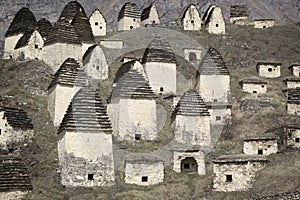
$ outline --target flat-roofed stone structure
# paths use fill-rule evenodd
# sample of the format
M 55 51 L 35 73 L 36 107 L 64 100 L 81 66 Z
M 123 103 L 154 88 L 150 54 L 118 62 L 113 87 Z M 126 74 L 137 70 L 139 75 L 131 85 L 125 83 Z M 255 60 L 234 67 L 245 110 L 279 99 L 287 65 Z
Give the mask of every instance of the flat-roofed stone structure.
M 294 75 L 292 76 L 299 77 L 300 77 L 300 64 L 294 64 L 290 66 L 289 69 L 292 73 Z
M 295 88 L 297 89 L 288 92 L 287 95 L 287 113 L 291 115 L 295 115 L 299 116 L 300 114 L 300 88 Z
M 250 78 L 252 79 L 245 79 L 239 82 L 242 88 L 242 91 L 249 93 L 258 94 L 265 94 L 267 91 L 267 82 L 259 79 Z
M 275 19 L 256 19 L 253 21 L 254 27 L 255 28 L 262 29 L 269 28 L 275 26 Z
M 278 149 L 277 137 L 250 137 L 244 139 L 243 150 L 244 154 L 249 155 L 268 155 L 272 154 L 277 153 Z
M 299 88 L 300 88 L 300 77 L 288 77 L 283 80 L 283 82 L 287 85 L 285 86 L 289 89 L 290 88 L 296 88 L 294 89 Z
M 239 5 L 231 5 L 230 12 L 230 22 L 231 24 L 242 25 L 246 25 L 248 22 L 248 9 L 246 4 L 243 4 Z
M 256 69 L 260 77 L 271 78 L 276 78 L 281 76 L 281 63 L 269 62 L 258 62 L 256 66 Z
M 256 172 L 262 169 L 268 161 L 267 159 L 261 156 L 237 155 L 233 155 L 229 156 L 222 156 L 217 158 L 213 160 L 213 168 L 214 174 L 213 185 L 213 189 L 217 191 L 227 192 L 238 191 L 246 191 L 253 187 L 251 186 L 255 180 L 255 176 Z

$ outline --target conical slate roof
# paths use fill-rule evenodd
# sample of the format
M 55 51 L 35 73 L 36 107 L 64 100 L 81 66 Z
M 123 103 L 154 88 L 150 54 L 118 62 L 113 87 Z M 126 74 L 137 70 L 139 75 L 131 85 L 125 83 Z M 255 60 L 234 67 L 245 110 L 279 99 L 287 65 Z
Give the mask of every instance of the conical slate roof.
M 144 54 L 143 56 L 142 63 L 151 62 L 171 63 L 176 63 L 175 55 L 174 54 L 169 44 L 160 37 L 155 37 L 150 43 L 146 49 Z
M 72 26 L 73 25 L 78 36 L 82 44 L 83 43 L 93 43 L 95 42 L 91 27 L 89 20 L 86 15 L 83 11 L 81 11 L 77 13 L 72 22 Z
M 135 3 L 132 3 L 128 2 L 124 4 L 119 13 L 118 17 L 118 21 L 122 19 L 124 17 L 139 18 L 141 17 L 141 12 L 140 10 Z
M 7 37 L 15 35 L 22 33 L 23 34 L 36 28 L 36 19 L 32 12 L 28 9 L 29 8 L 23 7 L 17 12 L 15 16 L 6 33 L 6 37 Z
M 190 90 L 186 92 L 185 92 L 179 101 L 174 110 L 172 115 L 173 119 L 176 115 L 195 116 L 209 116 L 209 114 L 208 109 L 200 95 L 194 90 Z
M 151 10 L 154 5 L 154 4 L 149 5 L 151 6 L 146 7 L 143 11 L 141 15 L 141 21 L 142 21 L 149 18 L 151 11 Z
M 113 88 L 112 94 L 111 95 L 111 99 L 118 98 L 122 98 L 141 99 L 153 99 L 157 98 L 153 91 L 149 84 L 149 82 L 145 79 L 141 73 L 134 69 L 130 69 L 129 71 L 125 73 L 122 77 L 118 79 L 117 86 Z
M 72 1 L 68 3 L 64 8 L 58 20 L 59 21 L 66 21 L 70 23 L 72 23 L 73 19 L 74 19 L 78 12 L 84 12 L 84 8 L 83 7 L 79 2 L 75 1 Z
M 24 130 L 33 129 L 33 125 L 31 120 L 28 116 L 26 112 L 20 109 L 4 107 L 0 107 L 0 112 L 3 112 L 4 110 L 4 118 L 6 118 L 9 125 L 13 127 L 14 128 L 16 128 Z
M 18 41 L 15 47 L 15 49 L 21 48 L 26 46 L 28 43 L 34 31 L 35 30 L 32 30 L 28 32 L 23 35 Z
M 76 44 L 81 44 L 80 40 L 75 30 L 73 25 L 65 21 L 60 21 L 59 23 L 58 21 L 49 33 L 47 40 L 45 42 L 45 46 L 57 43 Z
M 200 65 L 199 71 L 201 75 L 229 75 L 229 72 L 223 59 L 220 53 L 214 48 L 209 48 Z
M 49 85 L 48 90 L 54 86 L 58 84 L 65 86 L 73 87 L 74 86 L 84 86 L 86 83 L 87 78 L 84 72 L 83 68 L 81 68 L 80 64 L 73 58 L 68 58 L 61 66 L 55 74 L 54 77 Z
M 30 178 L 28 174 L 28 171 L 23 161 L 22 160 L 20 155 L 16 154 L 9 154 L 1 152 L 0 159 L 0 180 L 1 178 L 0 185 L 0 192 L 22 191 L 28 191 L 33 189 Z
M 111 122 L 110 121 L 106 111 L 106 107 L 97 92 L 90 87 L 83 87 L 74 97 L 68 108 L 68 109 L 60 125 L 58 132 L 59 134 L 64 131 L 76 131 L 85 132 L 104 133 L 111 134 L 112 132 Z
M 37 22 L 38 28 L 39 31 L 42 36 L 42 37 L 47 39 L 49 34 L 50 34 L 51 30 L 52 30 L 52 26 L 50 22 L 44 18 L 41 19 Z
M 300 102 L 300 88 L 297 88 L 297 89 L 289 91 L 287 95 L 288 99 L 287 98 L 287 103 L 292 104 L 299 104 Z

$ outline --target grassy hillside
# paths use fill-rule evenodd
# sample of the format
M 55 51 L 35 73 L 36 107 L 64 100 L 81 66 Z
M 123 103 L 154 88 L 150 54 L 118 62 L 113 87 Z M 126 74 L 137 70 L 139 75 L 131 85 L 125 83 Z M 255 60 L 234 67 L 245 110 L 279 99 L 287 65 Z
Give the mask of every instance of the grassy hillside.
M 225 127 L 219 140 L 213 151 L 206 159 L 207 175 L 203 176 L 186 174 L 178 174 L 171 170 L 171 166 L 167 166 L 165 173 L 165 182 L 155 186 L 145 187 L 129 185 L 123 182 L 124 173 L 116 170 L 116 185 L 112 187 L 90 188 L 66 188 L 61 185 L 56 170 L 58 164 L 57 151 L 57 137 L 56 130 L 51 123 L 47 110 L 47 102 L 46 89 L 51 79 L 51 70 L 44 64 L 38 61 L 22 62 L 0 61 L 0 84 L 1 88 L 0 93 L 1 104 L 19 107 L 25 109 L 33 120 L 35 135 L 33 142 L 22 149 L 31 174 L 34 190 L 27 195 L 25 199 L 136 199 L 244 199 L 264 195 L 269 195 L 284 192 L 293 191 L 300 188 L 300 170 L 299 165 L 300 155 L 298 151 L 291 152 L 287 151 L 270 156 L 270 163 L 257 174 L 253 189 L 246 192 L 221 193 L 212 191 L 212 182 L 213 178 L 211 158 L 218 155 L 238 153 L 242 153 L 242 141 L 245 136 L 256 135 L 263 135 L 265 130 L 292 122 L 300 124 L 300 120 L 296 117 L 286 115 L 285 108 L 285 99 L 281 91 L 285 87 L 282 81 L 286 76 L 291 76 L 287 68 L 293 63 L 299 62 L 300 44 L 300 28 L 293 24 L 277 27 L 264 30 L 256 30 L 249 27 L 228 26 L 227 30 L 228 34 L 224 37 L 212 36 L 201 32 L 197 33 L 183 32 L 205 46 L 213 46 L 220 50 L 228 66 L 231 76 L 232 101 L 233 105 L 233 124 Z M 240 91 L 238 82 L 244 78 L 257 77 L 255 66 L 257 61 L 274 61 L 283 63 L 282 77 L 268 80 L 269 89 L 267 94 L 259 97 L 249 95 Z M 242 113 L 239 108 L 239 104 L 242 99 L 254 98 L 269 99 L 277 107 L 264 109 L 257 113 Z M 103 90 L 102 96 L 107 97 L 111 88 L 113 78 L 98 85 Z M 170 128 L 168 124 L 161 133 L 160 141 L 163 145 L 170 138 Z M 115 61 L 111 67 L 111 74 L 116 73 L 121 61 Z M 123 144 L 133 151 L 141 151 L 142 146 L 136 145 L 132 150 L 130 144 Z M 166 102 L 160 100 L 161 105 L 167 107 Z M 151 149 L 152 146 L 147 144 L 146 148 Z M 166 109 L 168 113 L 170 116 L 170 109 Z M 136 52 L 138 56 L 141 52 Z

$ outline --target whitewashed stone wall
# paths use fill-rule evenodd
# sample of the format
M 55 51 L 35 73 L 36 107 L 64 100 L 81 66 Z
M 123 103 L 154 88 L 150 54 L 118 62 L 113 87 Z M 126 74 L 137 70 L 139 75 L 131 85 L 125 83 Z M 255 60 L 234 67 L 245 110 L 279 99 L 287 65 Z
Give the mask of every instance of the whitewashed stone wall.
M 244 17 L 232 17 L 230 18 L 230 22 L 231 24 L 242 25 L 246 25 L 248 20 L 248 17 L 246 16 L 242 16 Z
M 106 34 L 106 21 L 104 17 L 97 8 L 91 15 L 89 19 L 90 25 L 91 23 L 91 28 L 94 36 L 105 36 Z
M 100 46 L 96 46 L 87 58 L 83 61 L 84 69 L 84 70 L 86 74 L 94 79 L 99 80 L 104 80 L 108 79 L 108 65 L 104 52 Z
M 265 28 L 269 28 L 275 26 L 275 20 L 254 20 L 254 28 L 264 29 Z
M 267 91 L 267 84 L 263 83 L 264 84 L 248 83 L 243 83 L 242 88 L 243 91 L 249 93 L 265 94 Z
M 176 94 L 177 90 L 176 83 L 177 85 L 176 79 L 177 75 L 176 74 L 176 64 L 174 63 L 164 63 L 152 62 L 148 62 L 144 65 L 146 73 L 148 76 L 150 85 L 155 93 L 158 94 Z
M 228 96 L 230 92 L 230 76 L 228 75 L 200 75 L 200 82 L 199 93 L 202 97 L 205 102 L 227 102 L 228 100 Z
M 258 66 L 258 70 L 259 76 L 269 78 L 276 78 L 281 76 L 281 66 L 279 65 L 263 64 L 262 64 Z
M 84 186 L 82 187 L 105 186 L 113 185 L 115 180 L 114 175 L 114 165 L 112 147 L 112 135 L 103 133 L 84 132 L 78 131 L 76 132 L 66 131 L 62 139 L 59 140 L 58 145 L 59 164 L 61 169 L 61 182 L 64 186 L 73 187 Z M 92 175 L 92 178 L 88 177 Z
M 19 35 L 10 36 L 5 38 L 4 48 L 3 55 L 3 59 L 12 59 L 13 57 L 13 55 L 14 49 L 16 45 L 19 40 L 23 35 L 24 34 L 17 34 Z
M 201 146 L 205 146 L 207 147 L 211 145 L 210 124 L 210 117 L 208 116 L 191 116 L 177 115 L 176 118 L 175 123 L 175 128 L 174 133 L 175 137 L 175 141 L 185 144 L 189 146 L 193 146 L 197 145 Z
M 148 18 L 142 21 L 141 22 L 141 26 L 146 26 L 148 24 L 160 24 L 160 21 L 156 6 L 154 4 L 151 8 L 150 13 Z
M 293 115 L 300 116 L 300 104 L 294 104 L 288 103 L 287 106 L 287 113 L 291 115 Z
M 185 15 L 182 22 L 183 24 L 183 28 L 184 30 L 193 31 L 197 31 L 201 30 L 201 26 L 202 22 L 201 18 L 196 6 L 194 5 L 190 5 L 188 9 L 185 13 Z
M 54 72 L 56 72 L 66 59 L 71 58 L 75 58 L 78 62 L 82 63 L 82 45 L 78 44 L 70 44 L 56 43 L 54 44 L 45 46 L 44 48 L 44 52 L 43 61 L 51 67 Z
M 298 130 L 300 129 L 296 130 L 290 133 L 292 134 L 288 137 L 287 141 L 287 145 L 292 147 L 294 148 L 298 148 L 299 150 L 300 146 L 300 130 Z
M 249 140 L 244 141 L 244 145 L 243 150 L 244 154 L 251 155 L 268 155 L 272 154 L 277 153 L 278 149 L 278 147 L 277 140 L 275 139 L 273 140 L 253 140 L 247 141 Z M 262 151 L 262 154 L 258 154 L 259 150 Z
M 294 81 L 288 81 L 286 82 L 287 88 L 295 88 L 300 87 L 300 79 L 298 82 Z
M 260 162 L 251 162 L 247 161 L 249 162 L 239 163 L 224 163 L 222 164 L 218 163 L 214 163 L 213 165 L 213 169 L 215 176 L 213 180 L 213 186 L 214 190 L 219 191 L 225 192 L 238 191 L 245 191 L 253 187 L 252 186 L 252 185 L 255 180 L 255 174 L 256 172 L 264 167 L 264 163 Z M 232 175 L 232 181 L 230 182 L 226 182 L 226 175 Z
M 43 57 L 43 53 L 44 41 L 42 37 L 38 31 L 34 31 L 31 36 L 29 40 L 27 45 L 21 48 L 17 49 L 14 50 L 13 55 L 13 59 L 17 59 L 24 56 L 24 60 L 30 60 L 37 59 L 41 60 Z
M 55 126 L 59 126 L 64 116 L 71 101 L 75 94 L 79 91 L 80 87 L 69 87 L 60 85 L 56 85 L 49 91 L 48 98 L 48 111 L 51 119 L 54 125 Z
M 210 123 L 213 125 L 223 125 L 227 123 L 231 124 L 232 115 L 231 108 L 227 107 L 214 106 L 210 106 L 208 110 L 210 114 Z
M 292 71 L 294 76 L 299 77 L 300 77 L 300 65 L 298 66 L 293 66 Z
M 120 99 L 119 103 L 113 103 L 110 109 L 110 116 L 113 116 L 112 121 L 114 125 L 117 129 L 117 134 L 116 139 L 121 140 L 127 140 L 132 141 L 139 140 L 135 138 L 139 138 L 140 136 L 140 140 L 152 140 L 156 139 L 157 135 L 157 125 L 156 104 L 156 100 L 136 99 Z
M 194 158 L 197 163 L 197 173 L 200 175 L 205 175 L 206 173 L 205 162 L 204 155 L 203 153 L 199 151 L 195 152 L 191 151 L 192 152 L 177 151 L 173 151 L 173 170 L 176 172 L 181 173 L 181 165 L 183 160 L 189 157 L 190 157 Z
M 0 137 L 0 148 L 7 149 L 12 147 L 15 148 L 21 146 L 24 141 L 30 141 L 34 135 L 34 131 L 32 130 L 27 130 L 15 129 L 11 126 L 8 123 L 6 118 L 4 118 L 4 111 L 2 112 L 0 112 L 0 128 L 1 132 Z
M 120 20 L 118 22 L 118 26 L 117 30 L 120 31 L 125 31 L 137 28 L 141 27 L 140 26 L 140 18 L 133 18 L 125 16 Z
M 112 49 L 122 49 L 124 45 L 124 42 L 121 40 L 102 40 L 101 42 L 100 40 L 100 45 L 107 48 Z
M 29 192 L 25 191 L 12 191 L 10 192 L 0 192 L 0 199 L 5 200 L 20 200 L 24 199 L 24 196 Z
M 164 181 L 164 165 L 162 161 L 146 161 L 140 160 L 142 161 L 126 161 L 125 168 L 125 183 L 131 184 L 135 184 L 145 186 L 157 184 Z
M 209 34 L 219 34 L 217 35 L 223 34 L 221 35 L 225 34 L 225 23 L 221 8 L 217 7 L 214 7 L 214 10 L 210 12 L 213 12 L 212 15 L 211 19 L 206 26 L 206 30 L 207 30 Z

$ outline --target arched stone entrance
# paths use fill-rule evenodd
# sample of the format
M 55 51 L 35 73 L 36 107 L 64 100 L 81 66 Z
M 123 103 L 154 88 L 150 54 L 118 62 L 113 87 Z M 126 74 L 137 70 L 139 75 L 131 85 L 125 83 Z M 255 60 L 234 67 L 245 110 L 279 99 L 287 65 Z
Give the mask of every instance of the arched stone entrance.
M 193 157 L 187 157 L 181 161 L 181 172 L 186 173 L 197 173 L 198 171 L 198 165 L 196 161 Z

